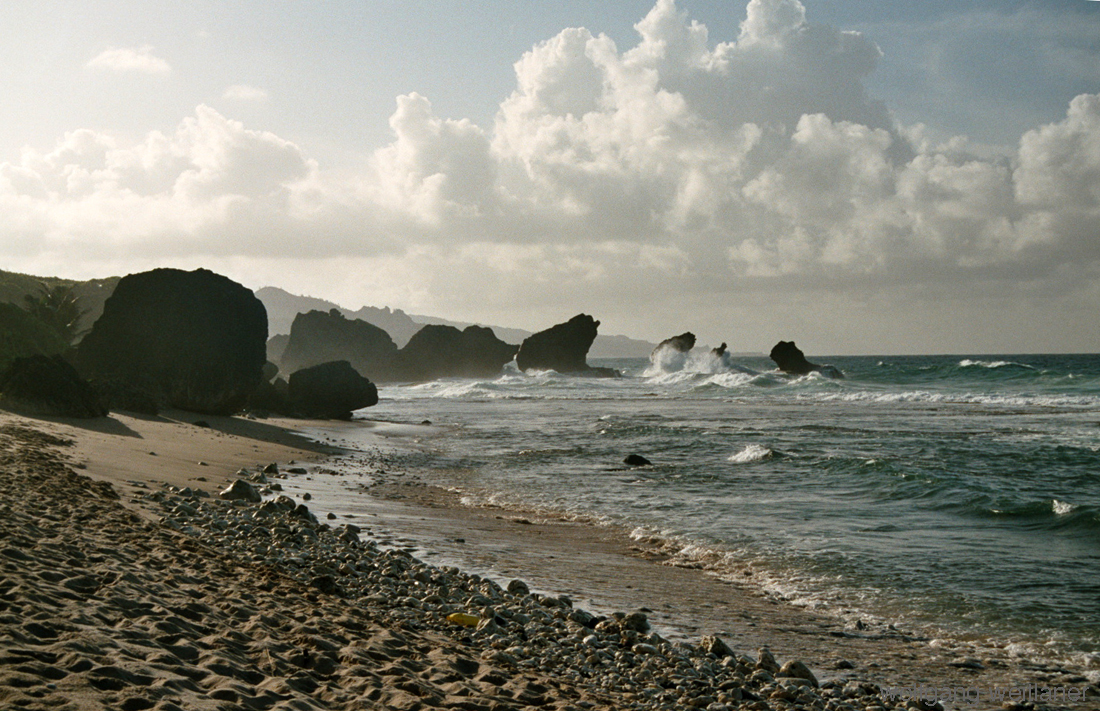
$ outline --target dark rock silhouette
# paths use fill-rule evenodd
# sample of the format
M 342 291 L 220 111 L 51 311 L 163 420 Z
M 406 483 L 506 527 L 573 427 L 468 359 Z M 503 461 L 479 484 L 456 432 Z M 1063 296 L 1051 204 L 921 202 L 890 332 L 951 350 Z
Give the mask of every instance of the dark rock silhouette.
M 727 350 L 727 344 L 723 341 L 720 346 L 712 349 L 711 351 L 711 355 L 716 358 L 721 358 L 726 354 Z
M 804 375 L 815 372 L 833 378 L 844 378 L 840 370 L 832 366 L 822 366 L 808 361 L 801 350 L 792 342 L 779 341 L 770 352 L 770 357 L 782 372 L 794 375 Z
M 819 365 L 809 362 L 805 357 L 803 353 L 793 342 L 780 341 L 772 349 L 769 356 L 783 372 L 796 375 L 804 375 L 820 369 Z
M 684 333 L 664 340 L 654 348 L 653 353 L 661 350 L 667 348 L 683 353 L 687 353 L 695 346 L 696 338 L 694 334 L 689 331 Z
M 279 334 L 271 336 L 267 342 L 266 348 L 268 361 L 275 363 L 277 365 L 281 363 L 283 355 L 289 342 L 289 334 Z
M 0 375 L 0 406 L 26 415 L 84 418 L 94 418 L 106 416 L 109 412 L 92 386 L 79 375 L 75 368 L 60 356 L 47 356 L 38 354 L 14 359 Z
M 264 382 L 269 382 L 275 379 L 279 373 L 279 369 L 277 365 L 269 360 L 264 363 L 261 372 L 261 380 Z
M 365 321 L 347 318 L 334 308 L 327 312 L 313 311 L 298 314 L 293 322 L 289 339 L 279 363 L 281 372 L 291 374 L 301 369 L 334 361 L 347 361 L 359 374 L 376 382 L 398 380 L 397 348 L 389 334 L 380 328 Z
M 257 387 L 247 402 L 247 408 L 254 413 L 259 414 L 274 413 L 286 415 L 293 415 L 293 410 L 289 398 L 289 386 L 286 380 L 277 376 L 273 381 L 262 381 Z
M 225 277 L 203 269 L 190 272 L 173 269 L 159 269 L 123 277 L 104 306 L 103 314 L 80 344 L 77 351 L 78 369 L 95 384 L 106 383 L 108 392 L 132 392 L 148 394 L 159 405 L 208 414 L 230 415 L 239 410 L 260 382 L 267 335 L 266 313 L 261 302 L 245 287 Z
M 120 377 L 98 378 L 91 383 L 93 387 L 110 410 L 123 411 L 154 416 L 158 415 L 162 407 L 166 406 L 163 396 L 154 390 L 151 385 L 144 382 L 132 382 Z
M 628 455 L 624 458 L 623 463 L 632 466 L 648 466 L 652 464 L 645 456 L 634 453 Z
M 377 387 L 357 372 L 347 361 L 336 361 L 321 364 L 298 370 L 289 376 L 288 397 L 294 411 L 304 416 L 333 419 L 350 419 L 354 410 L 378 404 Z
M 398 353 L 399 370 L 403 380 L 414 381 L 425 381 L 445 377 L 492 377 L 499 374 L 503 366 L 514 358 L 518 348 L 497 338 L 489 327 L 470 326 L 461 331 L 452 326 L 428 325 L 419 330 Z
M 265 304 L 269 318 L 269 333 L 274 334 L 288 334 L 297 314 L 315 310 L 327 313 L 335 309 L 350 320 L 361 320 L 372 324 L 386 331 L 397 344 L 404 345 L 426 322 L 416 322 L 400 309 L 380 308 L 364 306 L 356 311 L 344 308 L 333 302 L 315 298 L 295 295 L 275 287 L 264 287 L 256 290 L 256 296 Z
M 422 327 L 400 351 L 385 331 L 366 321 L 349 319 L 336 309 L 327 312 L 313 311 L 298 315 L 293 322 L 289 339 L 281 358 L 280 371 L 289 373 L 318 364 L 340 360 L 346 361 L 359 373 L 375 382 L 424 381 L 444 377 L 490 377 L 500 373 L 502 366 L 514 357 L 518 347 L 499 340 L 489 328 L 471 326 L 461 331 L 451 326 L 431 325 Z
M 534 334 L 523 341 L 516 356 L 517 367 L 522 370 L 553 370 L 560 373 L 577 373 L 613 377 L 620 374 L 612 368 L 593 368 L 586 363 L 586 356 L 597 334 L 599 322 L 589 315 L 579 314 L 565 323 L 556 325 L 546 330 Z

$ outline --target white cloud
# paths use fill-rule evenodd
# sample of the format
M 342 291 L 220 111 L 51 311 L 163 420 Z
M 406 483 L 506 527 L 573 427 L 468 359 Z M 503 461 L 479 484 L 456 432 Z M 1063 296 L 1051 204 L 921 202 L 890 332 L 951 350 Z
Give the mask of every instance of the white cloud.
M 151 132 L 141 144 L 120 147 L 114 139 L 85 129 L 67 134 L 51 152 L 42 154 L 27 149 L 18 164 L 0 164 L 0 230 L 6 237 L 2 247 L 10 256 L 28 252 L 65 252 L 75 259 L 113 258 L 118 251 L 137 254 L 182 253 L 189 250 L 210 253 L 246 253 L 266 250 L 281 236 L 288 241 L 293 224 L 311 209 L 310 185 L 317 168 L 296 146 L 269 133 L 252 131 L 202 105 L 172 135 Z
M 414 93 L 397 99 L 398 108 L 389 121 L 396 136 L 394 143 L 376 152 L 373 163 L 375 174 L 369 189 L 369 198 L 382 206 L 405 214 L 419 224 L 445 230 L 451 227 L 450 220 L 491 219 L 496 200 L 496 165 L 490 154 L 489 142 L 482 130 L 467 120 L 456 121 L 439 119 L 432 114 L 430 101 Z
M 148 74 L 166 74 L 170 72 L 171 68 L 167 61 L 153 55 L 153 48 L 148 45 L 136 48 L 109 48 L 90 60 L 87 64 L 87 68 L 123 72 L 134 72 Z
M 705 26 L 692 22 L 670 0 L 661 0 L 638 25 L 639 44 L 622 52 L 609 37 L 571 28 L 534 47 L 515 64 L 516 86 L 488 130 L 465 120 L 436 117 L 428 99 L 415 93 L 399 97 L 390 123 L 395 138 L 352 177 L 324 172 L 296 144 L 245 126 L 201 105 L 172 135 L 153 132 L 135 146 L 92 131 L 72 131 L 49 153 L 26 151 L 19 161 L 0 165 L 0 233 L 8 263 L 28 263 L 38 255 L 117 264 L 123 258 L 207 258 L 210 264 L 262 258 L 269 272 L 280 259 L 306 284 L 332 284 L 331 265 L 360 264 L 407 308 L 445 303 L 452 312 L 502 318 L 509 311 L 565 313 L 598 304 L 617 311 L 621 322 L 660 329 L 651 338 L 686 316 L 726 323 L 733 308 L 747 322 L 768 324 L 746 304 L 770 305 L 781 289 L 789 302 L 842 305 L 886 293 L 896 314 L 937 299 L 966 304 L 1022 290 L 1096 300 L 1088 286 L 1100 270 L 1100 95 L 1079 95 L 1064 118 L 1022 136 L 1017 155 L 1005 159 L 980 158 L 968 151 L 964 138 L 935 143 L 919 127 L 899 128 L 861 84 L 879 58 L 877 46 L 860 35 L 813 24 L 797 0 L 752 0 L 739 36 L 733 41 L 711 44 Z M 642 314 L 679 313 L 646 323 Z
M 227 87 L 223 93 L 222 98 L 233 101 L 250 102 L 263 101 L 267 99 L 268 93 L 263 89 L 247 85 L 239 84 Z

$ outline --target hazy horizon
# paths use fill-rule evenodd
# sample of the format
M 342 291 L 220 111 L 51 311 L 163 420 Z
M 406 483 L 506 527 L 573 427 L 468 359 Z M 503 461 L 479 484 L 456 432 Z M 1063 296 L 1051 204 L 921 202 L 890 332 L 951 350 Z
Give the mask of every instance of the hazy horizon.
M 963 0 L 894 6 L 865 0 L 783 0 L 592 3 L 326 3 L 265 2 L 176 4 L 113 1 L 18 3 L 0 8 L 0 268 L 42 276 L 99 279 L 163 266 L 212 269 L 255 289 L 269 285 L 358 309 L 361 305 L 536 331 L 585 311 L 602 321 L 600 332 L 657 342 L 685 330 L 735 351 L 766 353 L 777 340 L 795 340 L 807 354 L 993 354 L 1100 352 L 1100 21 L 1100 2 Z

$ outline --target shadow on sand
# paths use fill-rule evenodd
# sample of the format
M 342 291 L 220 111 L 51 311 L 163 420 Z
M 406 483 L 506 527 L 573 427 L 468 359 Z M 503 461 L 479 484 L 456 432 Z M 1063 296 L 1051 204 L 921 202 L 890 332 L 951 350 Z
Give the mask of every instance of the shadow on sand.
M 174 410 L 167 410 L 158 418 L 162 421 L 197 426 L 227 435 L 283 445 L 321 454 L 329 454 L 343 450 L 330 444 L 319 443 L 293 431 L 288 427 L 293 427 L 293 422 L 282 422 L 275 424 L 239 416 L 220 416 Z
M 79 418 L 38 415 L 15 411 L 8 411 L 15 415 L 27 419 L 65 425 L 70 427 L 112 435 L 138 438 L 142 438 L 141 434 L 129 427 L 121 421 L 112 416 L 96 418 Z M 145 419 L 154 419 L 147 416 L 141 416 Z
M 142 438 L 141 434 L 130 427 L 115 415 L 127 418 L 167 424 L 177 424 L 199 427 L 226 435 L 283 445 L 321 454 L 331 454 L 342 451 L 339 447 L 314 441 L 289 429 L 294 422 L 269 423 L 238 416 L 219 416 L 175 410 L 167 410 L 158 415 L 152 415 L 123 411 L 100 418 L 89 419 L 25 415 L 21 413 L 11 413 L 30 419 L 61 424 L 80 429 L 116 436 Z

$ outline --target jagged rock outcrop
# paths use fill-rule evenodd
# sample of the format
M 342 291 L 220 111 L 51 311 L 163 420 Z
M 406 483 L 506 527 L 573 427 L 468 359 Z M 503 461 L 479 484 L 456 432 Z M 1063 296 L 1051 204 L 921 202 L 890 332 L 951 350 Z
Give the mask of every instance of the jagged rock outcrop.
M 239 410 L 261 381 L 261 372 L 266 359 L 267 320 L 265 308 L 249 289 L 221 275 L 202 269 L 190 272 L 173 269 L 159 269 L 123 277 L 105 304 L 103 314 L 78 346 L 77 363 L 80 372 L 95 383 L 110 384 L 107 390 L 146 393 L 160 405 L 209 414 L 229 415 Z
M 377 388 L 371 381 L 361 375 L 346 361 L 335 361 L 321 364 L 298 370 L 290 375 L 288 386 L 289 403 L 295 412 L 304 416 L 331 419 L 350 419 L 354 410 L 375 405 L 378 401 Z
M 682 353 L 687 353 L 695 346 L 696 340 L 696 336 L 690 332 L 685 333 L 666 339 L 659 344 L 654 348 L 652 353 L 654 354 L 663 349 L 670 349 Z
M 279 363 L 281 373 L 291 374 L 304 368 L 335 361 L 347 361 L 359 374 L 376 382 L 399 380 L 397 365 L 397 347 L 386 331 L 365 321 L 347 318 L 335 308 L 327 312 L 313 311 L 298 314 L 293 322 L 289 339 Z
M 821 367 L 808 361 L 801 350 L 792 342 L 780 341 L 772 349 L 769 356 L 783 372 L 796 375 L 804 375 L 817 370 Z
M 768 354 L 782 372 L 794 375 L 805 375 L 816 372 L 831 378 L 842 378 L 843 374 L 836 367 L 828 365 L 824 366 L 808 361 L 801 350 L 792 342 L 779 341 Z
M 471 326 L 461 331 L 451 326 L 431 325 L 421 328 L 400 351 L 385 331 L 365 321 L 349 319 L 336 309 L 327 312 L 315 311 L 299 314 L 294 321 L 289 339 L 281 358 L 280 371 L 288 373 L 322 363 L 342 360 L 348 362 L 357 372 L 375 382 L 424 381 L 444 377 L 491 377 L 500 373 L 502 366 L 514 357 L 518 347 L 501 341 L 489 328 Z
M 385 330 L 398 346 L 405 344 L 425 324 L 416 322 L 400 309 L 381 308 L 365 306 L 355 311 L 341 307 L 337 304 L 326 300 L 292 294 L 275 287 L 263 287 L 256 291 L 257 297 L 264 303 L 269 315 L 269 333 L 274 334 L 288 334 L 297 314 L 315 310 L 327 313 L 335 309 L 351 320 L 363 320 Z
M 464 331 L 451 326 L 429 325 L 418 331 L 398 353 L 399 370 L 404 381 L 424 381 L 447 377 L 485 378 L 498 375 L 504 365 L 515 357 L 518 347 L 498 339 L 490 328 L 469 325 Z
M 0 375 L 0 407 L 27 415 L 84 418 L 94 418 L 106 416 L 109 412 L 92 386 L 80 376 L 74 367 L 58 355 L 52 356 L 38 354 L 30 356 L 15 358 Z
M 523 341 L 516 356 L 517 366 L 522 370 L 553 370 L 560 373 L 574 373 L 614 377 L 620 374 L 616 371 L 608 368 L 593 368 L 586 363 L 587 354 L 596 337 L 599 324 L 593 317 L 586 314 L 579 314 L 565 323 L 556 325 L 546 330 L 534 334 Z

